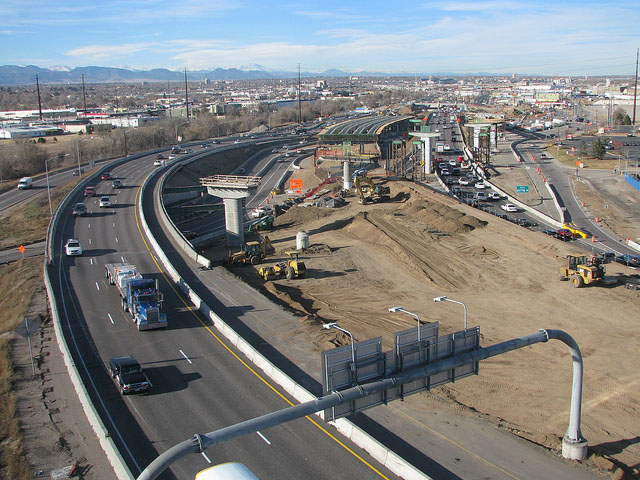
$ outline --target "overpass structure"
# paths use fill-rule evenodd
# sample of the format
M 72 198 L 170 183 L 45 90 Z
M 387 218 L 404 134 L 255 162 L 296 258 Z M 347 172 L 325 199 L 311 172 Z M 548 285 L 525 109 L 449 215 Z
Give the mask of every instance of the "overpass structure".
M 316 151 L 316 166 L 319 160 L 329 160 L 343 163 L 344 189 L 351 189 L 352 164 L 356 162 L 365 163 L 372 163 L 382 158 L 384 149 L 380 147 L 385 139 L 400 137 L 409 131 L 409 123 L 413 116 L 381 116 L 377 115 L 350 119 L 328 127 L 321 131 L 318 136 L 320 145 Z
M 243 214 L 243 200 L 248 197 L 251 189 L 256 189 L 260 182 L 260 177 L 252 176 L 222 175 L 215 175 L 199 179 L 201 185 L 207 188 L 208 194 L 224 199 L 227 245 L 230 246 L 242 247 L 244 243 Z
M 345 142 L 362 143 L 373 143 L 378 142 L 379 138 L 387 132 L 391 133 L 395 132 L 398 133 L 408 130 L 408 121 L 413 116 L 370 116 L 351 119 L 345 121 L 331 126 L 324 129 L 318 136 L 320 142 L 333 144 Z

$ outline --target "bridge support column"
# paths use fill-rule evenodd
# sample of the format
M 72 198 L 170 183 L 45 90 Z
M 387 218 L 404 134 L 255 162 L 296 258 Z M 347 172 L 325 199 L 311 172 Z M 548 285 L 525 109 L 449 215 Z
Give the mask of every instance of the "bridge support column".
M 255 189 L 259 185 L 260 177 L 254 177 L 223 175 L 214 175 L 209 177 L 201 178 L 200 183 L 207 188 L 208 194 L 214 196 L 224 199 L 226 235 L 227 247 L 242 248 L 244 245 L 243 200 L 249 196 L 251 189 Z
M 243 211 L 242 198 L 224 198 L 225 210 L 225 216 L 226 234 L 227 246 L 241 248 L 244 244 Z

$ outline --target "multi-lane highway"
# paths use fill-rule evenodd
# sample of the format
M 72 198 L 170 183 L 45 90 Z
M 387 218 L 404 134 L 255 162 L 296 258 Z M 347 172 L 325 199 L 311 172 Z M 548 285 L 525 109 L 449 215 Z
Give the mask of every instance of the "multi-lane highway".
M 97 195 L 110 195 L 113 208 L 99 209 L 96 196 L 85 201 L 91 215 L 75 218 L 63 212 L 58 235 L 54 238 L 57 261 L 54 276 L 54 286 L 63 328 L 92 400 L 131 471 L 135 476 L 161 452 L 196 433 L 209 431 L 283 408 L 288 405 L 284 397 L 248 366 L 242 356 L 225 344 L 166 279 L 140 228 L 138 211 L 139 187 L 154 168 L 151 156 L 128 162 L 112 170 L 114 177 L 123 180 L 127 188 L 112 191 L 111 181 L 96 183 Z M 360 456 L 359 449 L 345 441 L 336 441 L 327 431 L 308 420 L 299 420 L 250 437 L 241 438 L 209 450 L 208 455 L 213 464 L 233 460 L 243 462 L 261 478 L 375 478 L 393 476 L 374 461 Z M 135 263 L 144 275 L 159 280 L 169 324 L 168 330 L 137 331 L 128 313 L 122 311 L 116 290 L 105 278 L 104 263 L 122 261 Z M 148 395 L 122 397 L 107 373 L 108 358 L 132 354 L 143 366 L 152 385 Z M 206 456 L 193 456 L 178 463 L 163 478 L 187 478 L 208 465 Z M 84 250 L 82 257 L 66 257 L 60 254 L 64 241 L 71 237 L 79 238 Z

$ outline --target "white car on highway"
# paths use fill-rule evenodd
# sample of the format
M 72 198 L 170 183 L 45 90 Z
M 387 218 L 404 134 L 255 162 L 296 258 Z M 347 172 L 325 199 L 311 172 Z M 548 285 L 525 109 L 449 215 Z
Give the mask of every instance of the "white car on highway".
M 82 248 L 78 239 L 71 238 L 67 240 L 64 247 L 65 249 L 65 254 L 68 256 L 82 256 Z
M 109 196 L 102 196 L 99 201 L 99 207 L 102 208 L 107 208 L 111 207 L 111 204 Z
M 469 178 L 464 177 L 460 177 L 458 181 L 459 185 L 469 185 Z
M 475 188 L 480 189 L 484 189 L 485 187 L 485 185 L 483 181 L 481 180 L 479 181 L 478 181 L 474 184 Z
M 260 218 L 269 215 L 273 215 L 273 210 L 271 206 L 266 205 L 264 206 L 255 208 L 255 209 L 250 212 L 250 216 L 253 218 Z
M 501 205 L 501 208 L 506 211 L 509 212 L 517 212 L 518 210 L 516 206 L 512 204 L 508 203 Z

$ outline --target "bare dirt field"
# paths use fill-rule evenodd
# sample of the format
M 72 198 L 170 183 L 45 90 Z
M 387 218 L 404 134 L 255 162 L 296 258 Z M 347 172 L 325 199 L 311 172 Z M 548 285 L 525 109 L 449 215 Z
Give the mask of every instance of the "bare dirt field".
M 264 264 L 284 259 L 284 250 L 295 248 L 295 234 L 304 229 L 310 236 L 310 248 L 303 257 L 309 272 L 305 279 L 263 281 L 252 267 L 233 270 L 264 291 L 300 314 L 300 332 L 317 352 L 348 343 L 348 338 L 334 329 L 328 333 L 318 328 L 319 322 L 338 321 L 360 341 L 382 335 L 385 350 L 391 349 L 392 333 L 415 325 L 415 320 L 407 315 L 387 313 L 389 307 L 400 305 L 429 322 L 439 321 L 442 334 L 463 329 L 463 307 L 450 303 L 433 303 L 433 297 L 444 295 L 467 304 L 470 326 L 480 325 L 482 347 L 535 332 L 541 328 L 565 330 L 576 339 L 583 353 L 585 365 L 582 431 L 592 451 L 611 459 L 616 464 L 633 470 L 640 462 L 640 446 L 638 440 L 640 405 L 638 359 L 640 340 L 633 332 L 637 323 L 640 294 L 620 286 L 594 286 L 578 289 L 558 280 L 565 255 L 579 251 L 575 246 L 517 226 L 421 186 L 400 180 L 377 179 L 391 187 L 392 202 L 359 206 L 356 196 L 348 197 L 348 205 L 334 210 L 315 207 L 295 207 L 275 219 L 276 229 L 268 233 L 277 253 Z M 553 449 L 558 449 L 568 423 L 572 365 L 566 345 L 549 341 L 482 362 L 479 376 L 424 394 L 424 409 L 445 408 L 479 416 L 520 436 Z M 630 268 L 610 263 L 606 274 L 634 273 Z M 305 179 L 305 186 L 313 182 L 311 169 L 295 173 Z

